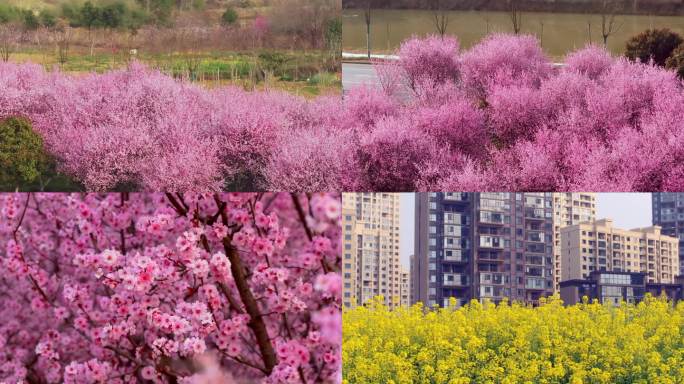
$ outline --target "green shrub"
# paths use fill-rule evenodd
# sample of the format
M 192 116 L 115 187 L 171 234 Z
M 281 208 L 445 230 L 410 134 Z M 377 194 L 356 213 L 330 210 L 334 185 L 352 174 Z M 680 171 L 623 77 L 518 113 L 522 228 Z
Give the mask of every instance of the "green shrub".
M 281 74 L 284 70 L 285 64 L 293 59 L 279 52 L 263 52 L 259 54 L 259 64 L 264 71 L 270 72 L 274 74 Z
M 228 8 L 222 15 L 221 19 L 221 23 L 226 26 L 232 25 L 236 23 L 238 19 L 238 15 L 236 11 L 232 8 Z
M 632 60 L 646 63 L 653 59 L 654 63 L 660 66 L 664 66 L 667 59 L 676 47 L 680 45 L 683 41 L 680 35 L 666 28 L 664 29 L 649 29 L 629 39 L 626 45 L 625 56 Z
M 24 27 L 28 30 L 37 30 L 40 25 L 38 18 L 34 13 L 34 12 L 30 10 L 26 10 L 23 14 L 23 21 Z
M 44 151 L 42 138 L 34 132 L 29 122 L 22 118 L 9 118 L 0 122 L 0 186 L 4 189 L 13 189 L 35 181 L 48 169 L 49 158 Z
M 338 81 L 336 76 L 332 73 L 326 72 L 320 72 L 308 79 L 308 84 L 313 85 L 323 86 L 325 87 L 334 85 Z
M 44 10 L 41 10 L 38 16 L 41 25 L 48 28 L 53 27 L 56 25 L 57 19 L 54 13 L 51 11 L 47 9 L 42 9 Z
M 675 70 L 680 78 L 684 79 L 684 43 L 678 46 L 672 53 L 666 61 L 666 68 Z
M 16 21 L 20 20 L 22 15 L 20 10 L 16 7 L 5 4 L 0 3 L 0 24 Z
M 30 122 L 23 118 L 12 117 L 0 121 L 0 191 L 49 191 L 60 192 L 83 191 L 84 187 L 66 175 L 57 172 L 57 165 L 53 158 L 44 150 L 42 138 L 33 130 Z

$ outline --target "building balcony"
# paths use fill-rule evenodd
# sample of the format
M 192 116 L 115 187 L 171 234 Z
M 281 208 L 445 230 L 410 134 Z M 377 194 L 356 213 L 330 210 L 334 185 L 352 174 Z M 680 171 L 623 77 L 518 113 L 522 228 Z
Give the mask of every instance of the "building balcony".
M 500 212 L 496 212 L 485 210 L 480 210 L 478 216 L 478 223 L 485 225 L 498 226 L 504 226 L 504 214 Z
M 455 273 L 443 273 L 443 287 L 465 287 L 469 284 L 467 275 L 463 274 Z
M 482 285 L 504 285 L 508 283 L 507 274 L 500 272 L 481 272 L 479 275 L 479 283 Z
M 479 246 L 480 248 L 484 248 L 503 249 L 504 247 L 504 242 L 503 238 L 498 237 L 494 236 L 486 236 L 482 235 L 479 239 Z
M 449 193 L 444 193 L 443 196 L 443 200 L 446 202 L 460 202 L 465 203 L 469 201 L 469 198 L 467 193 L 459 192 L 451 192 Z
M 459 252 L 452 251 L 452 254 L 450 255 L 445 254 L 443 261 L 445 262 L 454 263 L 467 263 L 468 261 L 468 257 Z
M 501 263 L 505 262 L 503 254 L 488 254 L 486 253 L 484 254 L 481 253 L 477 255 L 477 261 L 479 262 L 494 263 Z
M 525 288 L 529 290 L 545 290 L 546 288 L 546 280 L 542 278 L 533 277 L 529 277 L 526 279 L 526 283 Z
M 527 209 L 525 211 L 524 217 L 528 220 L 544 220 L 546 219 L 543 210 Z
M 529 242 L 544 243 L 545 241 L 543 232 L 531 232 L 533 233 L 528 233 L 525 240 Z

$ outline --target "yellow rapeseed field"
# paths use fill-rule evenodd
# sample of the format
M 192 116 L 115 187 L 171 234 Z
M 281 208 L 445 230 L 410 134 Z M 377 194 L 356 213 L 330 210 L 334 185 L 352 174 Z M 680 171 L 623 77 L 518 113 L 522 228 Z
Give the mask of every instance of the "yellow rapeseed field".
M 684 384 L 684 302 L 675 305 L 663 298 L 646 298 L 641 304 L 625 304 L 615 307 L 594 302 L 564 307 L 558 297 L 543 300 L 540 307 L 472 302 L 464 307 L 435 308 L 428 311 L 421 305 L 390 311 L 378 300 L 364 307 L 348 310 L 343 314 L 343 378 L 345 384 L 362 383 L 393 383 L 496 384 L 531 383 Z

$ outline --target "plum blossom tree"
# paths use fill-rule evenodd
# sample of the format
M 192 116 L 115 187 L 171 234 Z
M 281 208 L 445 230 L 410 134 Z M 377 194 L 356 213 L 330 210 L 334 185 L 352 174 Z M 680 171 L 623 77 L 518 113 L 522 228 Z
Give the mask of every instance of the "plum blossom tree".
M 365 171 L 378 169 L 386 173 L 374 173 L 373 180 L 382 179 L 381 190 L 546 190 L 603 190 L 614 191 L 677 190 L 682 186 L 681 145 L 684 128 L 677 109 L 684 101 L 684 88 L 674 72 L 650 65 L 613 57 L 602 48 L 590 46 L 569 54 L 563 68 L 554 68 L 533 37 L 494 34 L 466 51 L 448 55 L 452 61 L 445 64 L 443 52 L 454 52 L 454 44 L 429 37 L 423 40 L 414 38 L 403 45 L 400 54 L 408 54 L 395 66 L 404 74 L 385 77 L 384 81 L 398 77 L 397 84 L 412 84 L 411 100 L 398 99 L 391 84 L 383 84 L 380 90 L 354 91 L 361 95 L 373 94 L 373 99 L 348 100 L 345 106 L 357 116 L 363 116 L 363 127 L 368 131 L 356 156 L 361 156 L 358 167 Z M 423 73 L 439 75 L 416 77 Z M 425 60 L 412 60 L 415 55 Z M 434 156 L 423 155 L 431 150 Z
M 485 98 L 491 86 L 536 86 L 549 75 L 551 68 L 548 58 L 544 55 L 537 39 L 530 35 L 516 35 L 492 34 L 463 54 L 461 60 L 461 70 L 464 86 L 480 98 Z
M 235 88 L 208 90 L 178 81 L 136 63 L 131 64 L 127 69 L 79 77 L 73 77 L 56 72 L 48 73 L 36 65 L 0 64 L 0 120 L 10 117 L 23 117 L 30 121 L 35 131 L 42 136 L 47 152 L 57 159 L 61 171 L 82 183 L 89 191 L 126 190 L 164 191 L 219 190 L 236 180 L 249 179 L 244 190 L 274 189 L 265 184 L 264 172 L 278 146 L 293 131 L 307 131 L 321 119 L 322 111 L 308 107 L 311 102 L 280 92 L 248 92 Z
M 340 382 L 341 305 L 340 246 L 340 196 L 336 194 L 301 195 L 281 193 L 181 194 L 3 194 L 0 201 L 0 382 L 128 383 L 135 382 L 174 383 L 229 382 L 297 383 Z
M 684 102 L 684 88 L 675 71 L 611 56 L 604 49 L 590 46 L 569 54 L 563 67 L 555 69 L 533 36 L 494 34 L 464 52 L 459 50 L 457 40 L 444 37 L 413 38 L 402 46 L 400 61 L 378 63 L 380 86 L 357 87 L 340 98 L 325 97 L 309 101 L 278 92 L 248 92 L 235 88 L 207 90 L 170 78 L 134 63 L 126 69 L 76 78 L 30 65 L 0 64 L 0 120 L 13 117 L 25 119 L 42 138 L 46 152 L 57 161 L 59 169 L 91 191 L 124 190 L 182 191 L 253 190 L 284 190 L 308 192 L 319 190 L 413 191 L 417 189 L 490 190 L 679 190 L 683 182 L 681 139 L 684 133 L 680 110 Z
M 459 49 L 459 44 L 457 39 L 453 37 L 433 35 L 423 39 L 414 37 L 403 42 L 399 49 L 399 64 L 406 74 L 412 87 L 420 79 L 429 79 L 435 82 L 440 83 L 450 80 L 454 80 L 458 77 L 459 71 L 458 53 Z

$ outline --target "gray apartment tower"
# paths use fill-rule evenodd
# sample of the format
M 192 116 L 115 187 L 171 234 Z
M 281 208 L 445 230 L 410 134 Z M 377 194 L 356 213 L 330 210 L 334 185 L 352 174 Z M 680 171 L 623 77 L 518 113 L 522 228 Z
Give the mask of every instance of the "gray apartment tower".
M 680 269 L 679 274 L 684 276 L 684 193 L 652 192 L 652 221 L 654 225 L 660 226 L 663 234 L 679 239 L 679 257 Z
M 552 295 L 554 288 L 553 220 L 553 197 L 551 193 L 457 193 L 416 193 L 416 224 L 414 258 L 412 263 L 412 301 L 427 304 L 445 306 L 453 296 L 460 305 L 472 299 L 481 300 L 487 298 L 497 303 L 504 298 L 514 301 L 536 304 L 540 297 Z

